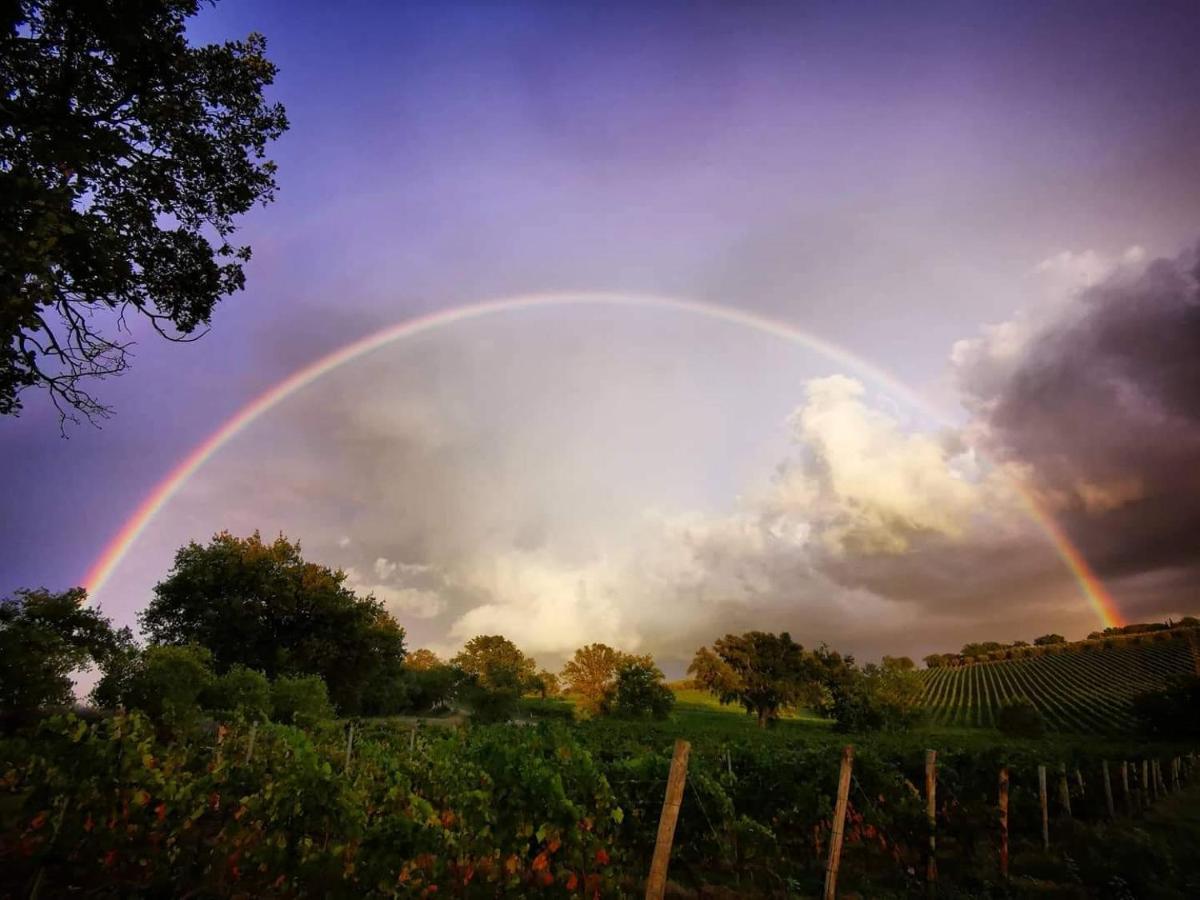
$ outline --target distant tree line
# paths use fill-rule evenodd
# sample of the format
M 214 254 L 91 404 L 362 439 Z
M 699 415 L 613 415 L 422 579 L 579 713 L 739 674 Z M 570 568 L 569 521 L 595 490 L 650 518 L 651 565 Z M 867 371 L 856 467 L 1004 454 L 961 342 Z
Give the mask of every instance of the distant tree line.
M 1103 642 L 1114 638 L 1135 637 L 1141 635 L 1200 627 L 1200 619 L 1192 616 L 1185 616 L 1180 619 L 1157 623 L 1141 623 L 1111 627 L 1090 633 L 1085 641 L 1070 642 L 1061 634 L 1051 633 L 1035 638 L 1032 643 L 1020 640 L 1006 643 L 991 641 L 966 643 L 958 653 L 936 653 L 925 656 L 923 660 L 928 668 L 964 665 L 982 661 L 1040 655 L 1046 652 L 1064 650 L 1089 645 L 1089 642 Z

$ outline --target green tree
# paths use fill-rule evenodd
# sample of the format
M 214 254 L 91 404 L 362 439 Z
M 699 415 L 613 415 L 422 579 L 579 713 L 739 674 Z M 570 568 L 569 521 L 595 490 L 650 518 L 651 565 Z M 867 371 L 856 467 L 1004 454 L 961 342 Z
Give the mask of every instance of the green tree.
M 593 643 L 577 649 L 571 659 L 565 665 L 562 672 L 562 680 L 568 692 L 578 695 L 582 708 L 593 714 L 601 711 L 615 684 L 618 671 L 623 664 L 638 660 L 653 666 L 653 661 L 646 657 L 636 657 L 601 643 Z
M 179 646 L 151 646 L 144 650 L 128 679 L 126 696 L 122 700 L 125 706 L 142 710 L 155 719 L 173 727 L 185 727 L 195 722 L 201 709 L 200 699 L 211 687 L 213 680 L 211 665 L 212 655 L 206 648 L 196 645 Z
M 273 718 L 279 722 L 307 727 L 333 718 L 334 711 L 325 682 L 317 675 L 282 676 L 273 683 L 271 693 Z
M 531 689 L 538 694 L 540 698 L 544 700 L 550 697 L 557 697 L 561 692 L 561 687 L 558 675 L 546 669 L 540 669 L 534 677 L 534 682 Z
M 80 587 L 56 594 L 42 589 L 16 591 L 13 596 L 0 600 L 0 710 L 22 718 L 40 707 L 70 704 L 73 700 L 71 674 L 91 664 L 102 664 L 117 651 L 123 641 L 131 641 L 128 630 L 114 631 L 99 609 L 86 607 L 86 592 Z
M 236 663 L 261 671 L 272 679 L 282 675 L 313 674 L 323 677 L 335 706 L 345 714 L 357 714 L 372 703 L 372 693 L 391 679 L 403 679 L 404 631 L 374 597 L 360 598 L 344 586 L 345 574 L 304 560 L 298 543 L 291 543 L 282 535 L 270 544 L 262 541 L 258 533 L 243 539 L 222 532 L 205 547 L 194 542 L 178 551 L 171 574 L 155 587 L 155 596 L 141 617 L 142 628 L 152 643 L 174 645 L 196 643 L 211 649 L 215 671 L 223 672 Z
M 236 663 L 227 672 L 215 678 L 202 698 L 205 708 L 230 716 L 239 716 L 248 721 L 263 721 L 270 716 L 272 706 L 271 685 L 265 674 Z
M 122 372 L 127 364 L 126 345 L 115 332 L 122 319 L 136 312 L 165 337 L 186 340 L 208 324 L 216 301 L 242 288 L 250 248 L 232 243 L 236 217 L 275 196 L 275 165 L 265 158 L 266 144 L 287 130 L 284 108 L 263 98 L 277 71 L 265 56 L 265 38 L 254 33 L 244 40 L 193 48 L 186 40 L 186 20 L 197 12 L 200 0 L 144 0 L 138 3 L 17 0 L 4 6 L 0 46 L 0 330 L 0 414 L 19 413 L 24 388 L 44 387 L 63 417 L 106 415 L 109 411 L 87 392 L 86 380 Z
M 604 704 L 604 712 L 623 718 L 646 718 L 663 719 L 668 716 L 675 702 L 675 696 L 663 681 L 664 677 L 659 667 L 642 659 L 628 659 L 619 665 L 614 683 Z
M 1033 642 L 1034 646 L 1043 646 L 1066 643 L 1065 637 L 1059 634 L 1050 633 L 1035 638 Z
M 481 687 L 494 691 L 511 691 L 520 694 L 534 684 L 536 668 L 535 660 L 527 656 L 511 641 L 500 635 L 482 635 L 472 638 L 451 662 Z
M 740 703 L 748 713 L 755 715 L 761 728 L 778 718 L 780 711 L 808 699 L 815 699 L 819 686 L 818 669 L 813 658 L 785 632 L 780 634 L 753 631 L 740 635 L 729 634 L 713 643 L 712 649 L 700 648 L 688 671 L 702 687 L 717 696 L 722 703 Z

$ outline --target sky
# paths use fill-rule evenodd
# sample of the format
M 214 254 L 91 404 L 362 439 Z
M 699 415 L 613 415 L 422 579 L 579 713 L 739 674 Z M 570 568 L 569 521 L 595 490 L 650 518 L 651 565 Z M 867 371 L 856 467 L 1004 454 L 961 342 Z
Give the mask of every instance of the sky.
M 139 332 L 131 371 L 95 387 L 117 415 L 61 434 L 50 403 L 31 394 L 21 416 L 0 421 L 0 589 L 75 586 L 154 486 L 244 404 L 325 354 L 390 325 L 492 299 L 587 292 L 677 298 L 761 316 L 845 351 L 836 357 L 767 330 L 649 304 L 554 304 L 475 317 L 390 343 L 295 392 L 222 446 L 155 516 L 93 599 L 118 622 L 133 624 L 181 545 L 219 531 L 284 533 L 392 608 L 415 645 L 449 652 L 476 633 L 504 633 L 550 666 L 592 639 L 652 654 L 678 674 L 697 647 L 730 630 L 788 630 L 806 646 L 824 641 L 867 658 L 953 649 L 967 640 L 1081 636 L 1102 624 L 1027 506 L 1030 497 L 1051 513 L 1131 622 L 1200 611 L 1200 304 L 1196 248 L 1200 239 L 1200 18 L 1193 3 L 340 4 L 225 0 L 193 22 L 195 43 L 265 33 L 292 128 L 271 150 L 279 166 L 279 200 L 246 216 L 239 235 L 254 248 L 246 290 L 220 303 L 206 338 L 180 347 Z

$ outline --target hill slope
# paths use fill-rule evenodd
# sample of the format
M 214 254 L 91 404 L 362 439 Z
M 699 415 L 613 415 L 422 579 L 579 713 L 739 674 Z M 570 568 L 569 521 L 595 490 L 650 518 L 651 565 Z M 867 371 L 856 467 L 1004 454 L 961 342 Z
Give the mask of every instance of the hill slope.
M 1135 694 L 1161 687 L 1170 677 L 1200 672 L 1197 653 L 1200 645 L 1197 629 L 1182 629 L 1115 640 L 1058 645 L 1040 655 L 923 670 L 926 706 L 933 725 L 994 727 L 996 714 L 1005 700 L 1024 695 L 1040 709 L 1050 730 L 1079 733 L 1108 733 L 1128 731 L 1133 725 L 1130 703 Z

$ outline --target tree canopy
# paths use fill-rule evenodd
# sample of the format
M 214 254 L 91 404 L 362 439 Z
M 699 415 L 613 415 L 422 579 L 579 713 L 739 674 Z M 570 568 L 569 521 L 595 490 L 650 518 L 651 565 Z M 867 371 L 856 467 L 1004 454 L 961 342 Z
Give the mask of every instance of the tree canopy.
M 16 591 L 13 596 L 0 600 L 0 710 L 24 714 L 44 706 L 70 704 L 73 700 L 70 674 L 92 663 L 101 663 L 114 653 L 122 642 L 131 640 L 127 629 L 116 632 L 98 608 L 86 607 L 86 592 L 80 587 L 60 593 L 52 593 L 44 589 Z
M 815 697 L 818 684 L 818 670 L 813 658 L 785 632 L 780 634 L 753 631 L 740 635 L 729 634 L 713 643 L 712 649 L 705 647 L 698 651 L 688 671 L 700 686 L 714 694 L 723 703 L 739 703 L 764 726 L 778 717 L 781 709 L 793 706 L 805 699 Z
M 199 644 L 211 651 L 215 670 L 221 674 L 236 663 L 261 671 L 273 680 L 280 675 L 316 674 L 325 680 L 332 700 L 344 714 L 372 709 L 378 695 L 403 676 L 404 630 L 374 597 L 360 598 L 345 586 L 345 574 L 303 559 L 300 546 L 281 536 L 268 544 L 256 533 L 245 539 L 221 532 L 206 546 L 193 542 L 177 552 L 172 573 L 155 587 L 153 599 L 141 616 L 141 624 L 151 643 L 172 645 Z
M 481 635 L 470 639 L 452 661 L 463 673 L 481 687 L 491 691 L 509 691 L 518 695 L 534 686 L 536 667 L 536 661 L 527 656 L 510 640 L 500 635 Z
M 579 695 L 583 707 L 591 713 L 599 712 L 614 686 L 619 668 L 627 662 L 641 661 L 653 667 L 653 661 L 648 657 L 636 657 L 602 643 L 593 643 L 577 649 L 562 671 L 562 679 L 567 691 Z
M 265 55 L 266 39 L 254 33 L 243 40 L 193 47 L 186 40 L 186 20 L 197 13 L 201 0 L 143 0 L 138 3 L 21 0 L 5 5 L 0 26 L 0 344 L 0 414 L 19 413 L 25 388 L 43 387 L 64 417 L 105 415 L 110 411 L 89 393 L 87 380 L 124 371 L 128 344 L 117 331 L 133 312 L 171 340 L 196 336 L 208 325 L 215 303 L 243 287 L 250 248 L 232 243 L 237 216 L 275 197 L 275 164 L 266 158 L 266 146 L 288 128 L 284 109 L 263 97 L 277 70 Z

